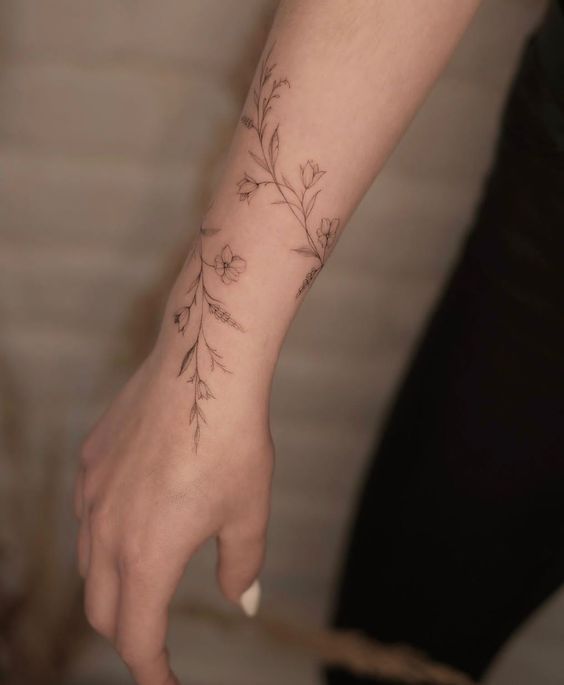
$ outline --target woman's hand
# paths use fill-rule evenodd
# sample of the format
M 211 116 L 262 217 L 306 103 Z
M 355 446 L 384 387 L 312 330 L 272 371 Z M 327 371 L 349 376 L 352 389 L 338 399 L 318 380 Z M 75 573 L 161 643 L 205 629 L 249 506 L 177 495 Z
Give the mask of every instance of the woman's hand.
M 171 671 L 165 646 L 168 606 L 190 558 L 210 536 L 218 539 L 218 581 L 225 596 L 252 615 L 257 609 L 260 591 L 257 579 L 263 561 L 274 451 L 267 425 L 264 408 L 254 408 L 246 395 L 231 387 L 205 406 L 213 413 L 213 427 L 195 448 L 190 417 L 189 386 L 170 371 L 165 352 L 159 347 L 138 370 L 85 441 L 82 453 L 82 465 L 76 484 L 76 508 L 80 521 L 78 555 L 80 571 L 85 580 L 85 606 L 88 619 L 97 631 L 112 641 L 139 685 L 171 685 L 178 682 Z

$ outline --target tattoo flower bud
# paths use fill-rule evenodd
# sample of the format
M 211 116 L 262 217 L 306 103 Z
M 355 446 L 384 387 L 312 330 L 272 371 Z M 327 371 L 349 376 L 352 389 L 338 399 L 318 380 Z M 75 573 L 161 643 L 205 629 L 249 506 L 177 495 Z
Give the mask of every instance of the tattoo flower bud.
M 238 192 L 240 201 L 245 201 L 250 202 L 251 197 L 255 194 L 259 187 L 259 184 L 251 177 L 245 173 L 244 177 L 238 183 Z
M 306 189 L 310 188 L 312 186 L 323 176 L 325 172 L 320 170 L 318 164 L 311 160 L 307 160 L 309 161 L 304 165 L 300 165 L 301 175 L 303 184 Z
M 227 245 L 223 248 L 222 252 L 215 257 L 215 270 L 224 284 L 229 284 L 238 281 L 240 274 L 244 272 L 246 267 L 246 261 L 238 255 L 233 255 L 232 251 L 229 245 Z
M 190 307 L 184 306 L 176 311 L 174 315 L 174 322 L 177 326 L 179 332 L 184 333 L 185 330 L 189 323 L 190 317 Z
M 339 225 L 340 220 L 336 218 L 331 219 L 327 218 L 323 218 L 320 225 L 317 230 L 317 234 L 320 244 L 325 247 L 329 247 L 334 243 Z
M 254 123 L 252 119 L 248 116 L 244 114 L 241 118 L 241 122 L 246 128 L 250 129 L 254 127 Z
M 197 399 L 202 400 L 207 400 L 214 397 L 214 396 L 209 387 L 203 380 L 199 380 L 197 385 L 197 389 L 196 391 L 197 395 Z

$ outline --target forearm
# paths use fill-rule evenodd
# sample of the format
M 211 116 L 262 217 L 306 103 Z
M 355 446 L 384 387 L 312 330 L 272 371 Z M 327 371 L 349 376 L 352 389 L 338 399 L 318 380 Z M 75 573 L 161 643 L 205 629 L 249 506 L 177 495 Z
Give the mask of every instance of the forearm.
M 188 383 L 187 396 L 195 431 L 200 410 L 215 414 L 212 401 L 222 392 L 222 417 L 228 404 L 234 413 L 266 408 L 271 378 L 282 341 L 296 310 L 326 262 L 350 216 L 386 160 L 449 57 L 478 4 L 478 0 L 436 0 L 427 3 L 404 0 L 293 0 L 282 3 L 262 56 L 212 205 L 204 218 L 199 239 L 171 294 L 161 341 L 166 341 L 167 364 Z M 253 398 L 254 408 L 247 407 L 243 395 Z
M 168 605 L 191 557 L 210 537 L 218 540 L 218 580 L 224 595 L 250 615 L 256 612 L 260 595 L 258 579 L 263 562 L 270 498 L 273 452 L 268 426 L 269 389 L 279 349 L 296 309 L 323 268 L 352 211 L 382 165 L 454 47 L 478 0 L 291 0 L 282 5 L 258 69 L 213 203 L 203 220 L 200 232 L 170 295 L 159 339 L 151 355 L 120 392 L 83 444 L 75 494 L 76 512 L 81 521 L 78 542 L 79 569 L 85 580 L 85 610 L 93 627 L 113 642 L 139 684 L 179 683 L 171 671 L 165 646 Z

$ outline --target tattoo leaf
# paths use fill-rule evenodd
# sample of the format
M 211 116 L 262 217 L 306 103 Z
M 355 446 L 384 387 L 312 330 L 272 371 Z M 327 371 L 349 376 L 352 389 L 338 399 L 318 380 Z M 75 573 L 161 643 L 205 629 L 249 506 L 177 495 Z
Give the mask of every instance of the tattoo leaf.
M 264 160 L 262 159 L 252 151 L 248 151 L 253 160 L 263 169 L 268 172 L 269 172 L 269 170 L 268 166 Z
M 283 174 L 282 175 L 282 179 L 284 184 L 289 188 L 293 190 L 293 187 L 291 183 L 287 177 Z
M 209 311 L 217 320 L 230 326 L 236 329 L 236 330 L 243 331 L 242 326 L 235 320 L 231 316 L 231 314 L 218 304 L 210 302 L 208 302 Z
M 178 375 L 179 376 L 187 369 L 191 361 L 194 354 L 196 347 L 195 343 L 187 352 L 184 357 L 181 363 L 180 369 Z
M 209 237 L 214 235 L 218 233 L 222 229 L 214 228 L 201 228 L 200 231 L 204 236 Z
M 299 210 L 301 210 L 301 206 L 297 204 L 288 200 L 281 200 L 279 201 L 274 201 L 270 204 L 279 205 L 290 206 L 294 207 Z
M 319 190 L 315 193 L 314 193 L 308 202 L 306 207 L 305 210 L 306 217 L 310 217 L 309 216 L 314 207 L 317 197 L 321 191 L 322 190 Z
M 279 148 L 279 137 L 278 130 L 279 126 L 276 126 L 271 138 L 269 145 L 269 154 L 272 167 L 274 167 L 278 156 Z
M 296 295 L 297 299 L 305 290 L 309 288 L 317 276 L 320 271 L 322 267 L 315 267 L 309 271 L 305 278 Z
M 189 295 L 193 289 L 197 287 L 199 285 L 201 276 L 201 271 L 194 279 L 190 284 L 187 290 L 186 291 L 186 295 Z M 195 301 L 195 297 L 194 295 L 194 299 Z
M 194 402 L 191 408 L 189 420 L 189 424 L 192 424 L 194 419 L 195 419 L 197 412 L 197 404 Z
M 291 250 L 301 255 L 309 257 L 316 257 L 318 256 L 316 252 L 314 251 L 309 247 L 301 247 L 297 248 L 294 248 Z

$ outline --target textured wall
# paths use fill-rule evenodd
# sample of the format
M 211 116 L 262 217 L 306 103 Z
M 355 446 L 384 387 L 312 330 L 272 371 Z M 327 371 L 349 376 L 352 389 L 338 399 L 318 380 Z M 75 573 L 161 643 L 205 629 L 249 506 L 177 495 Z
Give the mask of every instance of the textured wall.
M 26 439 L 31 453 L 40 454 L 47 435 L 61 435 L 69 468 L 80 436 L 121 379 L 139 335 L 139 312 L 152 322 L 155 297 L 197 223 L 203 203 L 234 123 L 272 4 L 267 0 L 4 0 L 0 8 L 0 359 L 10 364 L 18 391 L 26 398 Z M 335 255 L 305 303 L 285 347 L 276 381 L 272 415 L 278 455 L 268 562 L 263 576 L 266 609 L 319 622 L 326 612 L 356 486 L 390 392 L 466 229 L 488 164 L 501 102 L 523 40 L 544 6 L 542 0 L 489 0 L 483 7 L 452 62 L 386 168 L 356 214 Z M 312 684 L 314 667 L 306 660 L 266 645 L 247 631 L 224 633 L 212 625 L 175 621 L 172 639 L 174 657 L 181 670 L 203 684 Z M 213 555 L 206 549 L 193 564 L 180 594 L 221 605 L 213 583 Z M 76 682 L 106 682 L 121 667 L 102 644 L 96 642 L 77 668 Z M 531 638 L 520 651 L 520 675 L 531 665 L 537 685 L 544 675 L 533 668 L 547 637 L 526 661 Z M 495 683 L 519 682 L 509 663 L 509 676 L 502 668 Z

